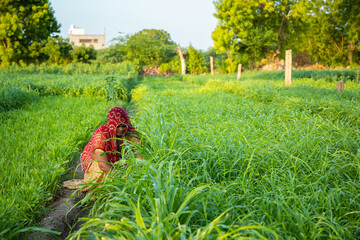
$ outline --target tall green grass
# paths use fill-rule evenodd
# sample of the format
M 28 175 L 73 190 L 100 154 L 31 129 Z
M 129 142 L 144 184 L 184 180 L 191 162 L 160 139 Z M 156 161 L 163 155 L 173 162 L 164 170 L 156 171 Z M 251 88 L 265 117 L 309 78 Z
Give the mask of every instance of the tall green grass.
M 22 107 L 23 106 L 39 99 L 37 95 L 38 94 L 33 93 L 35 92 L 23 90 L 18 88 L 12 88 L 4 87 L 0 89 L 0 113 L 3 112 Z
M 143 134 L 142 145 L 138 147 L 144 160 L 136 160 L 132 155 L 127 158 L 128 166 L 125 170 L 121 168 L 94 192 L 99 196 L 91 215 L 79 231 L 71 235 L 70 239 L 84 238 L 165 239 L 230 239 L 234 238 L 327 239 L 354 239 L 360 235 L 359 195 L 360 189 L 360 133 L 358 116 L 360 112 L 358 84 L 350 85 L 340 94 L 326 81 L 305 80 L 293 81 L 292 87 L 285 87 L 282 82 L 267 80 L 232 81 L 202 77 L 204 82 L 186 85 L 186 78 L 147 78 L 140 87 L 134 90 L 132 97 L 137 110 L 133 123 Z
M 1 123 L 0 128 L 1 137 L 0 144 L 2 154 L 0 158 L 0 238 L 11 238 L 16 237 L 24 226 L 33 225 L 36 217 L 42 213 L 45 203 L 50 200 L 58 189 L 61 177 L 73 163 L 72 161 L 90 137 L 94 129 L 104 121 L 110 108 L 119 104 L 119 100 L 124 100 L 123 105 L 131 99 L 131 90 L 137 83 L 137 73 L 129 66 L 125 65 L 117 70 L 117 75 L 98 75 L 94 74 L 84 75 L 69 75 L 36 73 L 30 74 L 15 70 L 7 73 L 1 73 L 0 108 Z
M 345 83 L 350 82 L 360 83 L 360 70 L 292 70 L 292 79 L 297 80 L 305 80 L 309 79 L 316 80 L 324 80 L 328 82 L 344 81 Z M 246 71 L 242 72 L 241 76 L 241 80 L 273 80 L 284 81 L 285 77 L 285 70 L 280 70 L 278 71 Z M 226 80 L 237 80 L 237 73 L 232 73 L 230 74 L 202 75 L 187 75 L 183 77 L 185 81 L 192 83 L 196 83 L 201 84 L 206 83 L 209 79 L 214 80 L 219 80 L 217 79 Z
M 126 61 L 114 64 L 110 63 L 104 63 L 102 64 L 98 63 L 94 64 L 80 63 L 73 63 L 66 65 L 61 65 L 49 64 L 43 63 L 39 65 L 30 64 L 30 65 L 21 66 L 13 64 L 8 67 L 0 67 L 0 73 L 2 74 L 6 73 L 39 74 L 39 73 L 52 74 L 71 75 L 87 74 L 114 75 L 122 75 L 130 73 L 130 72 L 134 74 L 139 72 L 139 66 L 133 63 Z
M 102 99 L 85 97 L 79 98 L 57 97 L 47 97 L 27 105 L 20 109 L 0 113 L 1 120 L 0 129 L 1 136 L 0 141 L 1 150 L 0 161 L 0 237 L 10 238 L 16 235 L 17 230 L 27 225 L 35 224 L 35 217 L 43 210 L 45 202 L 51 199 L 53 194 L 59 189 L 60 176 L 65 173 L 73 162 L 74 158 L 88 140 L 95 128 L 106 119 L 106 115 L 110 105 Z
M 6 92 L 9 94 L 2 94 L 0 100 L 6 97 L 2 97 L 2 95 L 8 96 L 12 92 L 6 89 L 18 89 L 20 99 L 20 95 L 24 95 L 29 92 L 33 92 L 40 96 L 74 96 L 97 97 L 102 97 L 108 100 L 113 99 L 119 99 L 127 101 L 131 101 L 131 94 L 130 96 L 131 89 L 135 87 L 138 84 L 137 75 L 132 73 L 120 75 L 66 75 L 44 74 L 34 74 L 13 73 L 9 74 L 1 74 L 1 78 L 0 85 L 5 89 L 1 92 Z M 16 98 L 9 101 L 3 104 L 8 104 L 12 101 L 16 102 Z

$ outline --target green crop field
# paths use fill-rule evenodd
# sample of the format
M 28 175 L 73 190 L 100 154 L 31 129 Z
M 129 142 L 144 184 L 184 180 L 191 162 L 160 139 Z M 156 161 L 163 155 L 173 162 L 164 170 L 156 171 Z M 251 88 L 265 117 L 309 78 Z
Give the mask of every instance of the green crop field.
M 129 157 L 127 170 L 111 178 L 96 191 L 104 198 L 97 201 L 91 215 L 82 229 L 72 235 L 71 239 L 85 238 L 164 239 L 224 239 L 245 237 L 278 239 L 352 239 L 360 236 L 359 185 L 360 175 L 360 127 L 359 84 L 352 82 L 346 82 L 346 91 L 338 94 L 335 83 L 320 79 L 295 79 L 291 87 L 285 87 L 282 80 L 251 79 L 251 74 L 247 81 L 231 81 L 229 76 L 193 76 L 166 78 L 144 78 L 141 86 L 134 90 L 132 98 L 136 106 L 135 125 L 144 135 L 143 144 L 140 148 L 144 159 L 139 160 Z
M 245 72 L 240 81 L 236 81 L 236 75 L 151 77 L 143 77 L 138 80 L 139 84 L 131 91 L 131 107 L 135 112 L 132 118 L 133 125 L 142 133 L 142 144 L 138 147 L 143 159 L 137 159 L 131 154 L 125 156 L 127 168 L 117 168 L 94 193 L 98 197 L 83 227 L 70 235 L 69 239 L 235 239 L 243 238 L 296 239 L 355 239 L 360 235 L 360 87 L 356 74 L 332 74 L 317 72 L 314 78 L 310 73 L 296 73 L 291 86 L 285 87 L 282 77 L 284 72 Z M 111 104 L 105 100 L 109 95 L 104 84 L 105 75 L 84 75 L 80 78 L 63 74 L 37 74 L 3 73 L 2 83 L 9 91 L 0 92 L 3 109 L 1 113 L 1 175 L 0 236 L 8 236 L 26 226 L 35 226 L 34 219 L 59 184 L 61 176 L 89 138 L 93 130 L 104 121 Z M 345 91 L 337 93 L 335 80 L 345 80 Z M 66 89 L 85 89 L 91 81 L 94 87 L 77 95 Z M 26 103 L 23 107 L 21 101 L 15 102 L 20 96 Z M 58 90 L 58 95 L 44 89 Z M 89 201 L 90 194 L 82 202 Z M 30 88 L 27 85 L 44 87 Z
M 103 121 L 109 106 L 103 99 L 83 97 L 79 98 L 55 97 L 46 97 L 19 109 L 2 113 L 0 129 L 1 137 L 0 142 L 1 146 L 0 173 L 1 182 L 0 186 L 0 234 L 3 235 L 32 221 L 44 202 L 51 199 L 52 194 L 58 189 L 59 177 L 65 173 L 76 154 L 84 145 L 92 133 L 93 129 Z
M 121 101 L 112 99 L 116 96 L 126 98 L 127 90 L 122 82 L 127 82 L 129 74 L 111 78 L 107 75 L 99 74 L 76 74 L 72 75 L 37 73 L 6 72 L 1 74 L 0 88 L 0 117 L 1 121 L 0 130 L 1 135 L 0 178 L 0 238 L 12 238 L 19 235 L 19 231 L 25 227 L 35 225 L 37 220 L 45 211 L 45 203 L 53 198 L 54 194 L 60 189 L 62 178 L 73 165 L 96 127 L 104 123 L 109 109 L 116 102 L 121 105 Z

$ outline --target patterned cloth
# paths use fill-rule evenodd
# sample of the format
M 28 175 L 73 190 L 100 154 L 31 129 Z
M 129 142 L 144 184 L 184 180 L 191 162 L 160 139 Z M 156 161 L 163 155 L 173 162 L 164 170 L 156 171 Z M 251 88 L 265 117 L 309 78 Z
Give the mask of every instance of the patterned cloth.
M 114 107 L 109 111 L 107 124 L 101 126 L 96 129 L 89 142 L 81 155 L 82 169 L 84 172 L 84 179 L 75 179 L 63 182 L 63 186 L 70 189 L 82 189 L 82 191 L 89 191 L 94 185 L 86 186 L 82 186 L 87 183 L 99 183 L 103 182 L 107 174 L 100 169 L 97 161 L 94 157 L 94 151 L 97 150 L 103 152 L 105 152 L 110 162 L 114 163 L 118 161 L 120 156 L 117 152 L 121 151 L 116 146 L 116 127 L 120 124 L 125 124 L 127 128 L 123 138 L 130 142 L 139 143 L 139 139 L 133 136 L 136 132 L 130 121 L 128 114 L 124 108 L 120 107 Z M 120 144 L 124 144 L 122 140 Z
M 106 124 L 101 126 L 96 129 L 88 144 L 86 145 L 84 150 L 81 155 L 82 169 L 86 173 L 91 164 L 91 160 L 95 149 L 100 149 L 104 151 L 112 164 L 118 161 L 118 157 L 115 152 L 117 151 L 115 138 L 116 136 L 116 127 L 120 124 L 124 124 L 128 127 L 125 134 L 128 133 L 134 133 L 135 130 L 130 121 L 128 114 L 124 108 L 120 107 L 113 107 L 109 112 L 108 116 L 108 120 Z

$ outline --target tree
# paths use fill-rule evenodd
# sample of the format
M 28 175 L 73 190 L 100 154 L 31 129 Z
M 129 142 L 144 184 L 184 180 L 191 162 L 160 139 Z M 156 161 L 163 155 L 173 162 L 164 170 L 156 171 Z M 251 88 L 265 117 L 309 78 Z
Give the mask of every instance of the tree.
M 189 73 L 192 74 L 200 74 L 205 72 L 206 71 L 206 67 L 204 65 L 204 59 L 200 51 L 198 51 L 191 45 L 190 45 L 187 52 L 188 62 L 187 68 Z
M 97 51 L 97 61 L 101 62 L 102 63 L 106 62 L 115 63 L 121 62 L 126 60 L 127 52 L 127 48 L 126 44 L 130 36 L 130 35 L 125 34 L 121 33 L 120 34 L 117 38 L 112 39 L 111 44 L 108 48 L 102 49 Z
M 43 42 L 34 42 L 29 48 L 29 57 L 33 59 L 33 62 L 39 63 L 44 62 L 59 64 L 64 64 L 72 62 L 72 57 L 70 53 L 73 49 L 71 45 L 65 40 L 60 37 L 48 37 L 47 41 Z
M 214 2 L 217 11 L 215 17 L 219 19 L 218 25 L 212 35 L 214 42 L 214 47 L 219 50 L 226 51 L 228 56 L 228 64 L 231 65 L 231 70 L 237 66 L 235 57 L 236 53 L 246 54 L 254 60 L 252 61 L 257 61 L 265 57 L 270 54 L 277 53 L 275 54 L 284 53 L 286 47 L 293 37 L 297 30 L 301 29 L 303 21 L 307 18 L 305 14 L 309 4 L 309 1 L 287 0 L 258 0 L 254 1 L 250 0 L 218 0 Z
M 342 12 L 341 17 L 341 22 L 344 27 L 347 34 L 346 36 L 348 44 L 348 61 L 351 66 L 355 61 L 359 61 L 359 52 L 360 48 L 359 44 L 360 40 L 360 0 L 344 0 L 339 4 L 339 8 Z
M 358 61 L 359 39 L 360 13 L 360 0 L 335 0 L 331 1 L 313 0 L 313 7 L 310 11 L 311 14 L 308 15 L 308 25 L 307 30 L 301 34 L 302 44 L 298 44 L 301 46 L 301 50 L 306 52 L 311 55 L 313 60 L 326 65 L 338 66 L 339 65 L 351 65 L 354 61 Z
M 96 59 L 96 51 L 93 46 L 87 47 L 83 44 L 82 45 L 82 46 L 75 47 L 72 52 L 71 54 L 72 54 L 73 61 L 76 62 L 89 63 L 91 59 L 92 60 Z
M 6 66 L 13 62 L 22 63 L 27 62 L 31 59 L 29 49 L 30 46 L 36 43 L 41 43 L 54 33 L 58 33 L 60 26 L 55 19 L 53 10 L 50 5 L 48 0 L 32 0 L 24 1 L 0 0 L 0 62 L 2 66 Z
M 226 71 L 226 66 L 225 62 L 227 57 L 226 52 L 217 50 L 215 48 L 211 47 L 204 52 L 203 53 L 204 63 L 208 71 L 210 70 L 210 57 L 213 57 L 214 65 L 214 69 L 218 70 L 216 71 L 218 72 L 225 73 Z
M 181 74 L 184 75 L 186 74 L 186 66 L 185 59 L 186 51 L 183 51 L 179 45 L 178 47 L 177 45 L 176 50 L 179 55 L 181 63 Z
M 175 47 L 176 49 L 176 44 L 171 40 L 170 36 L 167 32 L 163 30 L 149 29 L 144 29 L 132 35 L 127 39 L 126 44 L 126 53 L 127 51 L 126 59 L 135 62 L 139 62 L 140 66 L 159 66 L 163 63 L 166 63 L 173 59 L 176 54 Z
M 309 55 L 316 61 L 328 65 L 343 65 L 347 63 L 352 64 L 354 60 L 358 62 L 359 46 L 360 4 L 360 0 L 333 0 L 329 1 L 319 0 L 257 0 L 253 1 L 247 0 L 218 0 L 214 2 L 217 11 L 215 15 L 219 20 L 218 24 L 212 36 L 215 48 L 226 52 L 228 56 L 227 63 L 230 70 L 235 66 L 239 58 L 250 59 L 254 62 L 266 57 L 279 55 L 284 56 L 285 49 L 292 49 L 295 56 L 300 51 Z

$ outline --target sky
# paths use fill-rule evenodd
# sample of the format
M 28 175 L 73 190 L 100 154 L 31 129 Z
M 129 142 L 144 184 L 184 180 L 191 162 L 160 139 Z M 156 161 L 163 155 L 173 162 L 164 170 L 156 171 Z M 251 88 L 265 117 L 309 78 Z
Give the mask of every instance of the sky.
M 57 21 L 61 24 L 61 36 L 67 39 L 69 26 L 73 24 L 78 28 L 85 28 L 85 34 L 103 34 L 106 28 L 106 42 L 108 47 L 112 39 L 120 36 L 119 32 L 127 34 L 132 34 L 144 29 L 162 29 L 169 33 L 173 41 L 183 47 L 188 47 L 190 43 L 194 48 L 201 50 L 206 50 L 214 44 L 210 36 L 215 29 L 218 20 L 213 15 L 215 12 L 215 8 L 212 0 L 50 0 L 51 5 L 54 10 Z

